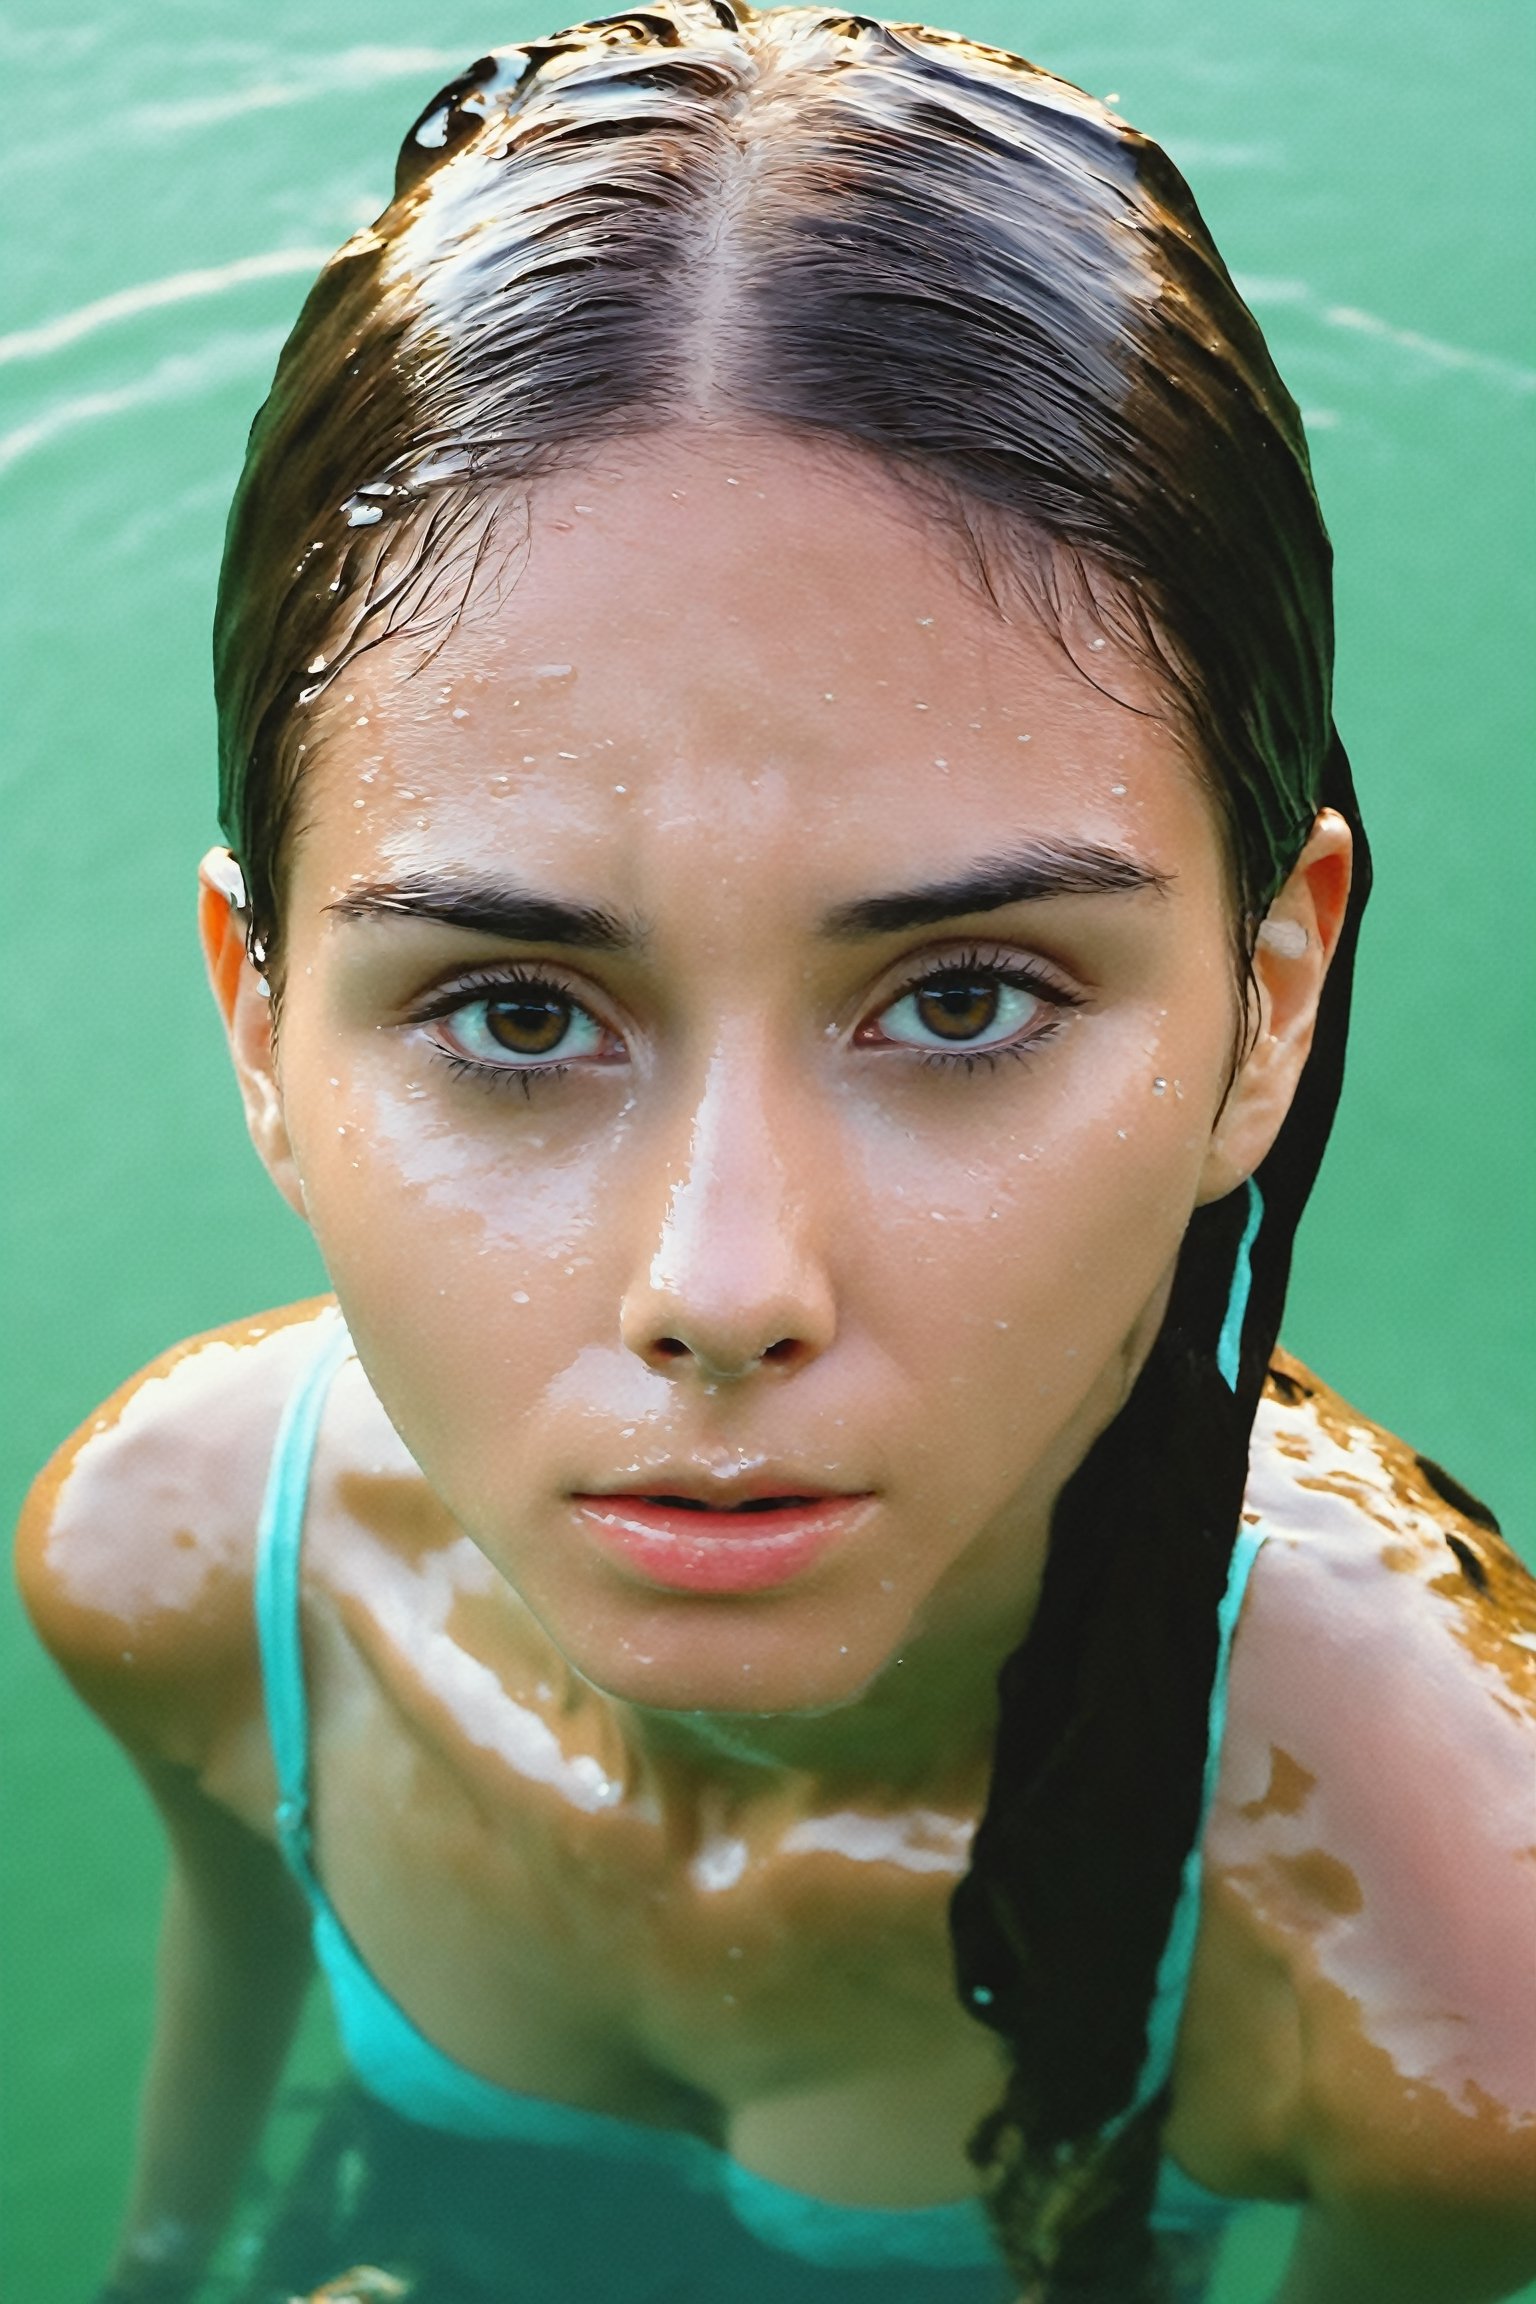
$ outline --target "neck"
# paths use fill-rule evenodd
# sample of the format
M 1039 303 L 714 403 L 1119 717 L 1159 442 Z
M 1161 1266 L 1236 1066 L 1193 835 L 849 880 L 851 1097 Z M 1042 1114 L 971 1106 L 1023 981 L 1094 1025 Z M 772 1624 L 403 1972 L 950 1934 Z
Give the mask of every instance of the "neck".
M 997 1679 L 1002 1665 L 1025 1637 L 1034 1613 L 1048 1540 L 1049 1510 L 1043 1507 L 1023 1530 L 1014 1514 L 938 1588 L 906 1639 L 856 1695 L 823 1709 L 771 1712 L 663 1711 L 619 1703 L 612 1710 L 639 1777 L 661 1800 L 694 1800 L 706 1786 L 741 1800 L 788 1803 L 805 1813 L 857 1797 L 901 1800 L 971 1798 L 985 1784 L 998 1718 Z
M 807 1809 L 847 1798 L 861 1789 L 909 1798 L 924 1789 L 939 1798 L 946 1788 L 969 1780 L 990 1754 L 997 1719 L 997 1670 L 1018 1639 L 1010 1634 L 960 1658 L 940 1653 L 922 1638 L 906 1644 L 853 1699 L 824 1710 L 773 1713 L 667 1712 L 619 1706 L 621 1730 L 645 1775 L 680 1794 L 703 1778 L 724 1786 L 731 1779 L 743 1797 L 789 1797 Z

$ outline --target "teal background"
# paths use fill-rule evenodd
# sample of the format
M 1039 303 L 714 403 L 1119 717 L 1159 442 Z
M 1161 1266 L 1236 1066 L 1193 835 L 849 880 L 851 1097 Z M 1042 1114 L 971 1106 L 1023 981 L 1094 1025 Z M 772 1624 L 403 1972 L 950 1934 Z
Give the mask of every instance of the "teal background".
M 172 1338 L 323 1284 L 310 1244 L 264 1181 L 245 1145 L 192 942 L 192 866 L 214 831 L 207 629 L 224 507 L 278 344 L 320 255 L 383 202 L 397 140 L 427 94 L 485 46 L 549 29 L 527 0 L 116 0 L 29 0 L 0 19 L 7 144 L 0 168 L 11 272 L 0 345 L 0 510 L 6 543 L 3 869 L 6 1289 L 3 1473 L 6 1499 L 98 1398 Z M 1340 564 L 1339 715 L 1376 843 L 1381 881 L 1360 968 L 1359 1022 L 1344 1114 L 1300 1252 L 1287 1340 L 1347 1393 L 1488 1495 L 1529 1549 L 1532 1524 L 1531 998 L 1533 449 L 1533 17 L 1528 0 L 972 0 L 947 18 L 1110 95 L 1182 163 L 1305 411 Z M 87 2296 L 115 2219 L 144 2037 L 159 1855 L 145 1806 L 125 1767 L 35 1649 L 8 1594 L 3 1598 L 2 2297 L 65 2304 Z M 1260 2210 L 1234 2236 L 1218 2304 L 1261 2297 L 1285 2218 Z

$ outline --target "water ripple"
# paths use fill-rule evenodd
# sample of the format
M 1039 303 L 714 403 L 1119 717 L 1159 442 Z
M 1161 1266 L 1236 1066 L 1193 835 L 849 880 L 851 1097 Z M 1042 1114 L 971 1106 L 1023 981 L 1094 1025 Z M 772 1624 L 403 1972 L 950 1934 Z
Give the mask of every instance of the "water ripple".
M 214 125 L 258 111 L 298 105 L 346 91 L 382 85 L 398 79 L 455 75 L 464 68 L 464 49 L 362 45 L 309 59 L 275 77 L 172 101 L 140 104 L 129 108 L 123 123 L 130 133 L 152 139 Z
M 219 295 L 250 282 L 296 274 L 315 274 L 334 252 L 329 249 L 295 248 L 270 251 L 236 259 L 223 265 L 188 270 L 115 291 L 37 325 L 0 336 L 0 365 L 48 356 L 124 319 L 180 303 Z
M 1418 356 L 1433 366 L 1478 375 L 1521 392 L 1536 390 L 1536 371 L 1501 356 L 1457 345 L 1399 325 L 1353 305 L 1327 302 L 1301 279 L 1236 275 L 1236 286 L 1256 314 L 1278 306 L 1301 310 L 1329 327 L 1363 335 Z
M 54 440 L 83 426 L 141 408 L 194 397 L 234 380 L 248 378 L 271 367 L 287 331 L 279 327 L 220 335 L 196 353 L 168 355 L 146 373 L 121 387 L 64 398 L 32 420 L 0 436 L 0 474 Z

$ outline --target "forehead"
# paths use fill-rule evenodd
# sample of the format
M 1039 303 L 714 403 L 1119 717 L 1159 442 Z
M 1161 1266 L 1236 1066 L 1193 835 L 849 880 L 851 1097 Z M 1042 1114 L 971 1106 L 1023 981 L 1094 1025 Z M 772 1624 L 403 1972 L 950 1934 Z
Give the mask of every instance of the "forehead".
M 1021 596 L 1000 608 L 965 561 L 953 531 L 882 463 L 842 447 L 776 436 L 685 439 L 664 434 L 626 442 L 540 481 L 529 499 L 497 504 L 476 580 L 447 633 L 402 634 L 365 652 L 319 706 L 295 886 L 506 857 L 569 875 L 607 874 L 614 898 L 642 899 L 641 880 L 688 850 L 716 879 L 779 874 L 810 901 L 1009 836 L 1117 839 L 1171 877 L 1217 845 L 1216 825 L 1183 737 L 1146 669 L 1121 652 L 1078 596 L 1050 626 Z

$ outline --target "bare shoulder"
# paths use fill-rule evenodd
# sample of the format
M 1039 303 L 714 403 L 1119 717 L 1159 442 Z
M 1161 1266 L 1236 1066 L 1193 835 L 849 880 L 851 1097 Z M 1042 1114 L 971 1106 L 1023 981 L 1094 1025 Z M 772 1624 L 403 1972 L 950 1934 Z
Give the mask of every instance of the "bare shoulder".
M 1251 1700 L 1303 1713 L 1328 1688 L 1350 1714 L 1349 1750 L 1379 1758 L 1405 1734 L 1431 1740 L 1441 1754 L 1440 1778 L 1460 1764 L 1475 1766 L 1486 1737 L 1491 1755 L 1526 1750 L 1536 1723 L 1536 1580 L 1504 1539 L 1493 1513 L 1439 1465 L 1358 1412 L 1289 1355 L 1279 1354 L 1255 1423 L 1245 1515 L 1271 1537 L 1256 1584 L 1256 1606 L 1244 1616 L 1245 1679 Z M 1452 1753 L 1444 1748 L 1452 1719 L 1464 1721 L 1469 1735 Z
M 1269 1533 L 1238 1634 L 1220 1792 L 1208 1845 L 1208 1895 L 1246 1947 L 1249 1988 L 1264 1970 L 1274 2026 L 1275 2141 L 1314 2197 L 1352 2203 L 1393 2196 L 1484 2220 L 1536 2197 L 1536 1585 L 1486 1510 L 1440 1468 L 1351 1408 L 1299 1364 L 1281 1355 L 1255 1428 L 1247 1511 Z
M 282 1308 L 184 1341 L 154 1360 L 113 1394 L 56 1452 L 30 1490 L 18 1527 L 16 1561 L 19 1588 L 39 1636 L 78 1690 L 119 1738 L 141 1757 L 203 1769 L 211 1742 L 255 1699 L 257 1667 L 251 1588 L 255 1532 L 268 1463 L 281 1410 L 312 1347 L 312 1330 L 327 1298 Z

